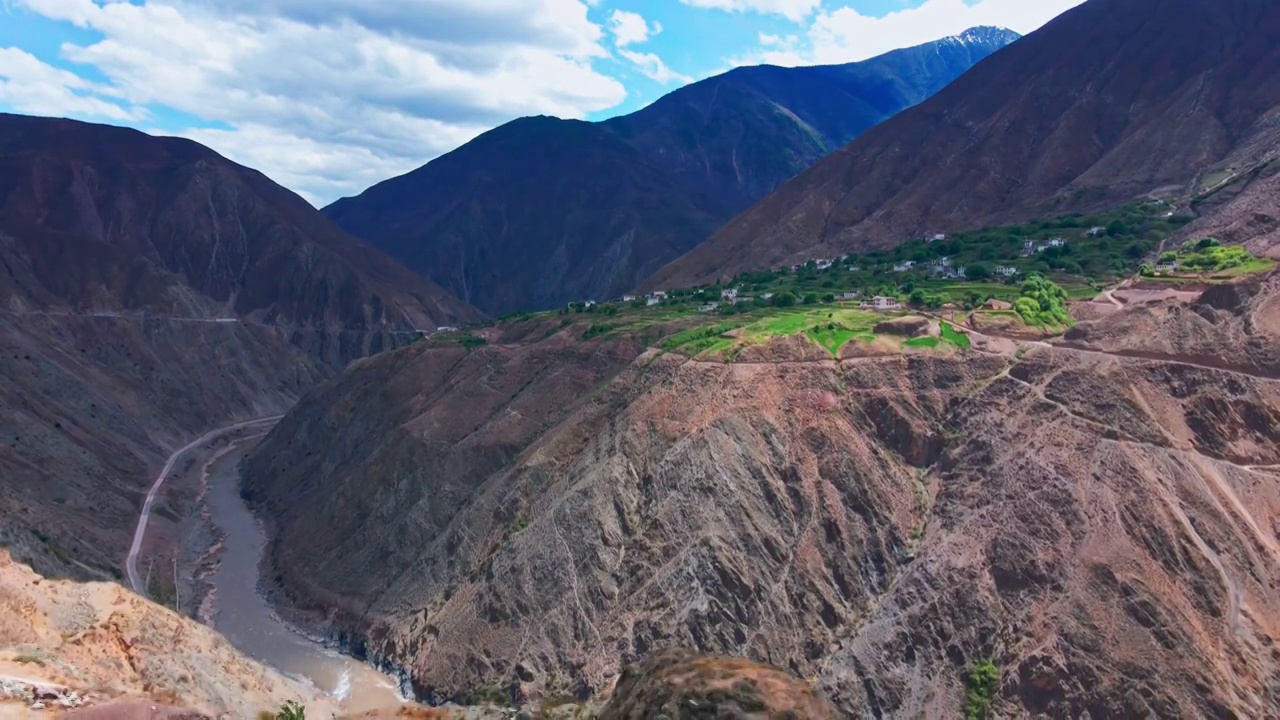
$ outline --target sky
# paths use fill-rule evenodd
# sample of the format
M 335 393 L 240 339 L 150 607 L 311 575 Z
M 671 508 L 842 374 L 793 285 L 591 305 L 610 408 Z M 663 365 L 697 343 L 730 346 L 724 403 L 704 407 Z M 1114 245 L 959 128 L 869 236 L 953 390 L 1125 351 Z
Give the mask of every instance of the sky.
M 787 66 L 851 62 L 955 34 L 975 25 L 1000 25 L 1027 34 L 1083 0 L 0 0 L 0 111 L 73 118 L 135 127 L 148 133 L 189 137 L 238 162 L 256 168 L 320 206 L 416 167 L 511 119 L 532 114 L 595 121 L 633 111 L 682 86 L 741 65 L 769 63 Z

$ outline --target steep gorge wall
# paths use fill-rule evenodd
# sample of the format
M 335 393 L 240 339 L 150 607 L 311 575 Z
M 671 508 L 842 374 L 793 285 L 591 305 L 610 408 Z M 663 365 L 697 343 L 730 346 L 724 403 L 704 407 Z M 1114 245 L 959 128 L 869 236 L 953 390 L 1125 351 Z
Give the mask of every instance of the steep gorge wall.
M 1280 385 L 1266 377 L 1180 362 L 1065 349 L 1034 349 L 1020 358 L 982 353 L 779 363 L 702 363 L 610 340 L 555 338 L 474 350 L 416 347 L 366 360 L 306 397 L 246 464 L 246 490 L 275 528 L 270 560 L 277 590 L 371 654 L 402 666 L 423 696 L 462 697 L 487 686 L 511 695 L 599 691 L 629 661 L 670 644 L 764 660 L 814 679 L 847 715 L 952 716 L 960 712 L 967 668 L 989 658 L 1003 671 L 996 702 L 1009 712 L 1107 716 L 1258 715 L 1280 697 L 1276 656 L 1280 546 Z M 1195 315 L 1242 346 L 1274 341 L 1257 315 L 1276 297 L 1269 285 L 1255 289 L 1235 310 Z M 1145 311 L 1153 326 L 1195 331 L 1182 314 Z

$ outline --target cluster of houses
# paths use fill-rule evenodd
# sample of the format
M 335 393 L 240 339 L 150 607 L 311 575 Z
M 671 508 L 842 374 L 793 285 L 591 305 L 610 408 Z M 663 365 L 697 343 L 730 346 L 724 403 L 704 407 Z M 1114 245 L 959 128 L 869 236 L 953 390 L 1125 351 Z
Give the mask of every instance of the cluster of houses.
M 899 310 L 904 307 L 898 299 L 893 297 L 880 296 L 876 296 L 868 300 L 866 300 L 860 303 L 859 307 L 863 309 L 870 309 L 880 311 L 886 311 Z
M 1024 241 L 1023 256 L 1032 256 L 1051 248 L 1058 248 L 1066 245 L 1066 238 L 1056 237 L 1047 241 L 1047 243 L 1037 245 L 1034 240 L 1028 239 Z

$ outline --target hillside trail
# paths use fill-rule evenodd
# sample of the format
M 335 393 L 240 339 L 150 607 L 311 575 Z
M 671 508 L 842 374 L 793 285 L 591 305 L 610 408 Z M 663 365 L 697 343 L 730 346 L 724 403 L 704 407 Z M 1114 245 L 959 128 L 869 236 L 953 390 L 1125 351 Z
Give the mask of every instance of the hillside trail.
M 142 579 L 138 571 L 137 562 L 155 500 L 164 483 L 179 460 L 186 454 L 203 445 L 226 435 L 237 431 L 278 422 L 284 415 L 276 415 L 239 422 L 214 429 L 204 434 L 172 453 L 153 483 L 145 499 L 126 560 L 126 571 L 131 589 L 136 593 L 145 597 L 147 593 Z

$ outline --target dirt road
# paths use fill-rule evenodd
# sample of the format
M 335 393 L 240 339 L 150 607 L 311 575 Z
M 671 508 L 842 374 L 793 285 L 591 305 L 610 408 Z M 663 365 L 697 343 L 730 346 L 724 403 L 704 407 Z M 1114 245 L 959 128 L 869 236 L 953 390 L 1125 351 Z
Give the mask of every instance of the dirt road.
M 164 482 L 182 456 L 200 446 L 224 435 L 248 428 L 267 425 L 279 421 L 284 416 L 276 415 L 237 423 L 210 431 L 174 452 L 169 458 L 155 480 L 146 497 L 135 531 L 126 561 L 126 570 L 130 587 L 138 594 L 146 596 L 146 589 L 137 569 L 137 561 L 155 499 Z

